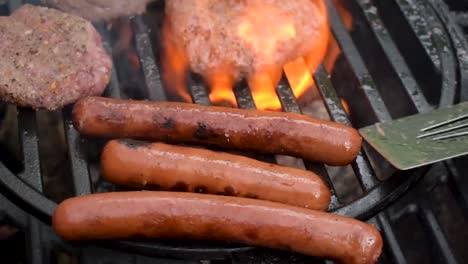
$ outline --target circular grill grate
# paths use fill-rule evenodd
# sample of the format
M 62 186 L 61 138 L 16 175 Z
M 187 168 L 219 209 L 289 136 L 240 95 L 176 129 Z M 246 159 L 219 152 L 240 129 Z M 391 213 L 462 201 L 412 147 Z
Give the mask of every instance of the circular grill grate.
M 335 6 L 329 3 L 328 8 L 332 33 L 342 52 L 331 75 L 321 65 L 315 73 L 314 78 L 326 108 L 332 120 L 357 127 L 380 122 L 454 103 L 460 88 L 466 79 L 461 69 L 466 67 L 467 61 L 459 59 L 462 49 L 461 38 L 441 10 L 436 10 L 426 1 L 393 0 L 372 2 L 355 0 L 347 7 L 353 15 L 355 28 L 348 32 Z M 359 183 L 357 193 L 353 200 L 342 199 L 335 189 L 336 181 L 330 179 L 331 168 L 297 159 L 296 164 L 317 173 L 330 184 L 334 193 L 330 207 L 330 212 L 366 220 L 380 211 L 400 196 L 429 169 L 425 168 L 408 171 L 395 171 L 375 153 L 365 147 L 352 166 L 352 176 Z M 9 157 L 0 157 L 4 163 L 0 163 L 0 184 L 13 200 L 49 224 L 56 203 L 45 195 L 44 171 L 37 127 L 37 119 L 40 114 L 49 114 L 8 106 L 9 110 L 17 113 L 19 166 Z M 155 4 L 147 15 L 135 17 L 120 23 L 129 27 L 133 35 L 133 52 L 139 59 L 141 66 L 136 75 L 142 78 L 127 80 L 129 69 L 116 51 L 115 28 L 111 30 L 103 24 L 96 25 L 103 37 L 105 47 L 114 58 L 114 72 L 105 96 L 118 98 L 127 96 L 126 86 L 137 87 L 141 92 L 139 97 L 157 101 L 167 101 L 159 71 L 158 37 L 163 5 Z M 95 192 L 116 190 L 116 187 L 101 181 L 97 162 L 103 141 L 81 137 L 70 122 L 70 108 L 66 108 L 60 117 L 68 149 L 71 181 L 75 196 Z M 216 258 L 252 249 L 241 245 L 205 242 L 168 242 L 148 243 L 116 241 L 108 244 L 142 253 L 189 258 L 194 255 L 210 258 Z M 276 90 L 284 111 L 302 113 L 302 107 L 296 100 L 287 82 L 283 79 Z M 195 104 L 209 104 L 206 87 L 195 78 L 189 79 L 191 96 Z M 237 85 L 234 91 L 240 108 L 255 108 L 249 88 L 244 85 Z M 3 12 L 10 11 L 22 4 L 19 0 L 11 0 L 0 8 Z M 345 99 L 351 107 L 351 118 L 343 108 L 340 99 Z M 427 75 L 429 70 L 432 79 L 424 79 L 421 75 Z M 433 84 L 426 88 L 425 84 L 431 80 Z M 274 161 L 280 157 L 269 157 Z M 408 51 L 409 47 L 418 49 Z

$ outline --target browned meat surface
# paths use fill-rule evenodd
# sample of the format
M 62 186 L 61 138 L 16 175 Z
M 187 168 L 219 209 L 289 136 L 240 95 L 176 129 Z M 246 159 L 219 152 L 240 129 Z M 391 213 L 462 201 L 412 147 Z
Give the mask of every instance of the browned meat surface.
M 101 94 L 107 85 L 111 71 L 111 60 L 103 49 L 100 37 L 94 27 L 87 20 L 52 9 L 28 5 L 24 5 L 16 11 L 9 17 L 0 17 L 0 58 L 0 98 L 5 101 L 28 107 L 39 108 L 55 109 L 74 102 L 82 97 Z
M 330 189 L 317 174 L 309 171 L 275 165 L 236 155 L 196 148 L 169 145 L 161 143 L 150 143 L 132 140 L 112 140 L 105 146 L 101 155 L 101 175 L 105 180 L 120 186 L 126 186 L 139 189 L 146 189 L 196 192 L 261 199 L 317 210 L 327 211 L 330 201 Z
M 344 264 L 375 264 L 381 254 L 383 243 L 380 233 L 372 225 L 349 218 L 317 211 L 265 201 L 235 197 L 188 193 L 148 192 L 120 192 L 116 193 L 101 193 L 67 199 L 58 206 L 53 215 L 53 227 L 56 233 L 66 240 L 74 241 L 87 240 L 144 238 L 161 239 L 201 239 L 239 242 L 251 245 L 283 249 L 310 255 L 332 259 Z
M 356 129 L 335 122 L 320 120 L 297 114 L 290 113 L 229 108 L 170 102 L 156 102 L 116 99 L 100 97 L 87 97 L 76 103 L 73 110 L 73 123 L 80 133 L 91 136 L 110 138 L 128 138 L 175 143 L 194 143 L 220 147 L 225 149 L 248 150 L 263 153 L 290 155 L 335 166 L 347 165 L 355 160 L 361 148 L 361 137 Z
M 144 13 L 147 3 L 155 0 L 130 0 L 132 1 L 124 0 L 42 0 L 51 4 L 64 11 L 95 21 L 113 19 L 122 16 L 126 16 Z
M 182 48 L 186 53 L 192 70 L 206 76 L 218 71 L 224 71 L 228 68 L 234 78 L 249 76 L 273 65 L 279 69 L 286 63 L 314 50 L 318 46 L 317 40 L 323 40 L 322 29 L 326 21 L 326 17 L 321 10 L 323 3 L 319 0 L 300 0 L 290 1 L 268 0 L 227 0 L 223 1 L 211 0 L 166 0 L 166 12 L 173 37 L 177 38 Z

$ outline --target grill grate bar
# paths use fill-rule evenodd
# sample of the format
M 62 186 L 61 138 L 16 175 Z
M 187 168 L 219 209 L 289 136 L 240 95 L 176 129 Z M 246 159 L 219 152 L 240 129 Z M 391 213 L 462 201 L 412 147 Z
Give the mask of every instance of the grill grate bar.
M 155 101 L 167 101 L 167 98 L 162 87 L 162 83 L 160 73 L 157 65 L 155 59 L 149 34 L 149 28 L 144 22 L 141 16 L 137 16 L 132 19 L 133 30 L 134 29 L 136 49 L 139 56 L 146 82 L 147 93 L 150 100 Z
M 408 61 L 411 67 L 419 71 L 414 72 L 422 82 L 420 87 L 425 89 L 426 98 L 432 105 L 447 106 L 453 102 L 456 96 L 458 77 L 462 82 L 466 82 L 465 74 L 461 73 L 457 77 L 457 68 L 463 67 L 466 47 L 461 47 L 459 39 L 462 34 L 451 25 L 457 24 L 453 21 L 449 22 L 445 16 L 449 14 L 448 10 L 441 10 L 443 8 L 438 1 L 428 1 L 416 0 L 412 1 L 406 0 L 396 0 L 392 1 L 381 1 L 377 3 L 383 11 L 389 9 L 398 12 L 393 15 L 400 19 L 400 23 L 409 29 L 413 33 L 410 35 L 406 34 L 400 35 L 398 29 L 393 29 L 393 35 L 402 40 L 409 38 L 416 42 L 407 49 L 416 51 L 406 53 Z M 439 101 L 432 101 L 440 95 L 435 90 L 440 86 L 440 81 L 442 85 Z M 455 57 L 454 48 L 457 52 L 458 58 Z M 457 59 L 460 64 L 457 67 Z
M 192 75 L 188 77 L 188 81 L 192 98 L 192 99 L 194 103 L 207 106 L 211 105 L 208 94 L 207 90 L 201 79 L 194 75 Z
M 336 9 L 332 4 L 327 4 L 331 29 L 343 53 L 347 59 L 359 83 L 374 111 L 379 121 L 388 121 L 392 119 L 389 112 L 383 101 L 382 97 L 377 89 L 374 81 L 366 67 L 352 39 L 342 21 Z
M 428 27 L 426 19 L 427 19 L 427 16 L 421 16 L 420 9 L 413 6 L 415 5 L 422 6 L 419 0 L 415 1 L 401 0 L 392 0 L 397 4 L 399 8 L 403 18 L 408 18 L 407 21 L 408 24 L 412 29 L 419 41 L 425 53 L 432 59 L 428 61 L 433 64 L 433 67 L 440 68 L 440 61 L 439 54 L 433 42 L 430 40 L 432 33 Z
M 43 242 L 43 238 L 41 228 L 42 223 L 38 220 L 31 216 L 28 216 L 28 226 L 26 244 L 26 248 L 28 248 L 27 253 L 27 258 L 30 264 L 39 264 L 44 263 L 43 259 L 50 259 L 50 255 L 51 251 L 47 250 L 44 246 Z
M 29 217 L 9 199 L 7 198 L 6 194 L 2 193 L 1 195 L 0 193 L 0 221 L 4 223 L 8 216 L 8 219 L 16 226 L 22 227 L 26 227 L 28 223 Z
M 71 110 L 64 110 L 64 128 L 68 146 L 69 153 L 68 153 L 71 165 L 71 172 L 75 194 L 76 196 L 88 194 L 93 192 L 91 181 L 89 164 L 87 160 L 86 151 L 87 140 L 81 137 L 79 132 L 74 128 L 71 119 Z M 119 88 L 119 84 L 115 66 L 113 65 L 112 73 L 109 84 L 105 92 L 109 96 L 115 98 L 121 98 L 121 92 Z M 103 45 L 108 55 L 112 57 L 112 47 L 110 43 L 111 36 L 104 23 L 99 24 L 95 25 L 102 38 Z
M 81 138 L 79 133 L 73 126 L 66 114 L 63 119 L 68 120 L 64 122 L 65 134 L 67 138 L 67 141 L 69 153 L 69 157 L 72 171 L 71 172 L 75 194 L 78 196 L 92 193 L 90 177 L 89 173 L 87 160 L 84 154 L 84 149 L 86 142 L 85 140 Z
M 314 77 L 315 81 L 329 113 L 333 120 L 347 125 L 351 126 L 351 123 L 341 103 L 341 102 L 334 89 L 328 74 L 323 66 L 321 66 L 315 71 Z M 356 160 L 352 165 L 354 171 L 363 189 L 367 192 L 376 186 L 379 182 L 375 174 L 365 153 L 361 151 Z
M 463 175 L 464 175 L 462 170 L 457 169 L 457 165 L 460 167 L 464 165 L 454 164 L 454 161 L 446 161 L 445 164 L 450 172 L 450 176 L 448 177 L 448 181 L 447 183 L 456 200 L 461 208 L 465 218 L 468 219 L 468 193 L 464 190 L 468 190 L 468 182 L 463 180 Z M 455 162 L 460 162 L 459 160 Z
M 355 162 L 353 162 L 352 167 L 357 176 L 359 181 L 365 192 L 368 192 L 378 185 L 379 181 L 377 178 L 375 173 L 370 164 L 369 160 L 366 155 L 362 150 L 358 155 Z
M 135 263 L 135 257 L 130 255 L 124 254 L 117 252 L 105 249 L 90 248 L 83 252 L 80 257 L 80 263 L 85 264 L 100 264 L 111 263 L 118 264 L 131 263 Z M 96 259 L 96 256 L 100 257 Z
M 330 201 L 329 210 L 334 210 L 332 209 L 338 208 L 342 206 L 342 204 L 339 198 L 336 193 L 337 193 L 333 183 L 330 178 L 325 166 L 324 165 L 319 163 L 305 162 L 306 168 L 309 170 L 314 172 L 322 178 L 327 184 L 330 188 L 332 196 Z
M 241 85 L 236 85 L 234 88 L 234 92 L 239 108 L 248 109 L 256 109 L 256 107 L 251 91 L 245 82 L 242 82 Z
M 383 50 L 393 69 L 396 73 L 401 83 L 414 103 L 419 112 L 426 112 L 432 109 L 432 108 L 426 100 L 419 86 L 393 40 L 390 35 L 383 22 L 378 15 L 376 6 L 368 1 L 356 1 L 360 6 L 363 11 L 376 38 Z
M 276 90 L 281 103 L 282 107 L 285 112 L 290 112 L 298 114 L 302 114 L 302 110 L 296 100 L 292 90 L 290 86 L 287 81 L 283 78 L 278 85 Z M 324 165 L 301 160 L 300 165 L 307 169 L 312 171 L 319 175 L 329 186 L 333 195 L 332 200 L 334 203 L 330 205 L 330 208 L 335 208 L 340 205 L 339 199 L 336 195 L 336 191 L 334 186 Z
M 455 256 L 452 251 L 447 239 L 434 213 L 427 203 L 426 201 L 422 201 L 419 207 L 418 215 L 422 222 L 425 228 L 428 229 L 435 241 L 447 264 L 454 264 L 458 263 Z
M 342 105 L 340 99 L 337 94 L 330 79 L 328 74 L 322 64 L 316 70 L 314 74 L 314 79 L 317 86 L 324 102 L 328 112 L 333 121 L 334 121 L 350 126 L 352 126 L 347 114 Z
M 36 129 L 36 113 L 34 110 L 22 108 L 18 108 L 18 129 L 20 134 L 19 136 L 21 143 L 23 159 L 24 168 L 23 172 L 18 175 L 22 179 L 35 189 L 42 192 L 42 180 L 40 166 L 40 157 L 38 141 L 38 137 Z
M 287 81 L 283 78 L 276 88 L 276 91 L 279 98 L 284 111 L 298 114 L 302 114 L 302 110 L 297 102 L 292 90 L 290 86 Z
M 396 237 L 388 217 L 386 213 L 381 213 L 376 217 L 377 219 L 380 227 L 383 232 L 385 240 L 385 244 L 390 248 L 393 260 L 396 264 L 406 264 L 407 262 L 405 257 Z
M 116 68 L 114 64 L 114 61 L 112 59 L 112 73 L 110 78 L 110 82 L 105 92 L 105 95 L 114 98 L 121 98 L 121 92 L 119 88 L 119 83 L 116 71 Z M 101 23 L 95 25 L 96 28 L 100 34 L 102 38 L 103 46 L 109 56 L 112 56 L 112 47 L 110 43 L 110 39 L 111 39 L 110 33 L 106 28 L 105 24 Z
M 457 89 L 453 88 L 457 86 L 457 76 L 456 69 L 457 65 L 455 57 L 453 53 L 453 47 L 445 28 L 441 21 L 436 21 L 434 18 L 438 17 L 433 8 L 427 6 L 427 2 L 419 2 L 421 8 L 425 14 L 429 14 L 427 21 L 432 32 L 431 38 L 440 57 L 440 70 L 442 77 L 442 86 L 441 97 L 439 103 L 439 107 L 445 107 L 451 105 L 455 99 Z
M 463 30 L 458 27 L 450 25 L 457 25 L 452 17 L 446 16 L 441 15 L 441 17 L 448 26 L 447 30 L 452 38 L 454 47 L 455 47 L 460 70 L 458 71 L 459 77 L 459 87 L 468 87 L 468 58 L 467 53 L 468 47 L 468 43 L 466 38 L 464 38 L 462 31 Z M 460 101 L 468 101 L 468 89 L 460 89 Z M 442 4 L 441 9 L 448 13 L 447 7 Z

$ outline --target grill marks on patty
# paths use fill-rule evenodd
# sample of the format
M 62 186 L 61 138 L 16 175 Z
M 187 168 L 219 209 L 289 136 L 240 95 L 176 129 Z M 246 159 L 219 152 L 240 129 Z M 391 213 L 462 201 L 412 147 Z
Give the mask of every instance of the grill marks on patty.
M 0 97 L 5 101 L 27 107 L 53 109 L 57 109 L 74 102 L 82 97 L 101 94 L 109 81 L 111 72 L 111 60 L 103 48 L 100 36 L 92 25 L 84 19 L 52 9 L 30 5 L 24 5 L 8 17 L 0 17 L 0 41 L 1 45 L 0 56 Z

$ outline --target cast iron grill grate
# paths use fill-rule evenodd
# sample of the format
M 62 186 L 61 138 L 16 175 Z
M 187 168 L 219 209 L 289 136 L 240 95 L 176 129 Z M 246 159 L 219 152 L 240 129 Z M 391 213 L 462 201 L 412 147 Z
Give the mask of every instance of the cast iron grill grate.
M 460 94 L 460 87 L 466 83 L 467 60 L 463 57 L 466 47 L 463 39 L 448 17 L 444 16 L 443 9 L 435 9 L 431 3 L 426 1 L 390 0 L 355 0 L 350 2 L 348 8 L 353 15 L 355 27 L 350 35 L 335 6 L 328 0 L 328 8 L 332 33 L 343 53 L 332 73 L 328 73 L 321 65 L 314 74 L 316 84 L 331 119 L 346 124 L 358 127 L 428 110 L 455 102 Z M 330 207 L 331 212 L 365 220 L 375 215 L 407 191 L 411 184 L 432 169 L 426 168 L 403 172 L 393 169 L 366 146 L 352 165 L 354 176 L 359 183 L 360 193 L 359 197 L 350 202 L 340 199 L 329 176 L 329 167 L 300 160 L 295 163 L 301 167 L 315 171 L 329 183 L 334 193 Z M 18 108 L 18 129 L 21 167 L 15 174 L 10 170 L 13 165 L 0 164 L 0 183 L 16 201 L 45 222 L 49 222 L 56 203 L 44 195 L 43 177 L 36 119 L 39 112 Z M 143 98 L 156 101 L 168 101 L 159 73 L 158 24 L 154 16 L 149 15 L 133 17 L 127 22 L 133 32 L 132 45 L 141 65 L 140 74 L 142 78 L 136 84 Z M 81 195 L 115 188 L 100 182 L 96 161 L 102 142 L 94 139 L 82 138 L 73 127 L 70 120 L 70 107 L 63 111 L 63 127 L 66 137 L 74 195 Z M 194 254 L 209 258 L 217 258 L 237 252 L 251 250 L 251 248 L 231 244 L 184 242 L 141 243 L 137 242 L 112 242 L 120 247 L 149 254 L 190 258 Z M 97 27 L 103 37 L 105 46 L 109 53 L 114 54 L 115 68 L 105 96 L 117 98 L 126 97 L 125 65 L 115 57 L 113 35 L 115 31 L 99 23 Z M 381 214 L 370 220 L 383 230 L 392 255 L 397 263 L 405 263 L 386 214 Z M 296 100 L 288 83 L 283 79 L 276 89 L 283 111 L 302 113 L 302 107 Z M 194 77 L 189 82 L 189 90 L 194 103 L 206 105 L 210 104 L 206 87 Z M 248 87 L 238 85 L 234 90 L 240 108 L 256 108 Z M 19 0 L 8 0 L 7 5 L 1 6 L 2 13 L 7 13 L 19 7 L 23 2 Z M 345 99 L 351 106 L 351 118 L 343 109 L 340 99 Z M 431 223 L 430 227 L 437 231 L 437 223 Z M 156 4 L 152 9 L 161 10 L 160 4 Z M 430 214 L 423 213 L 424 217 L 430 221 Z M 407 51 L 408 47 L 415 48 L 415 52 Z M 400 34 L 410 36 L 403 40 Z M 418 64 L 415 60 L 422 60 L 424 64 Z M 424 207 L 422 212 L 432 209 Z M 433 84 L 426 88 L 428 81 Z M 278 161 L 281 157 L 272 157 Z

